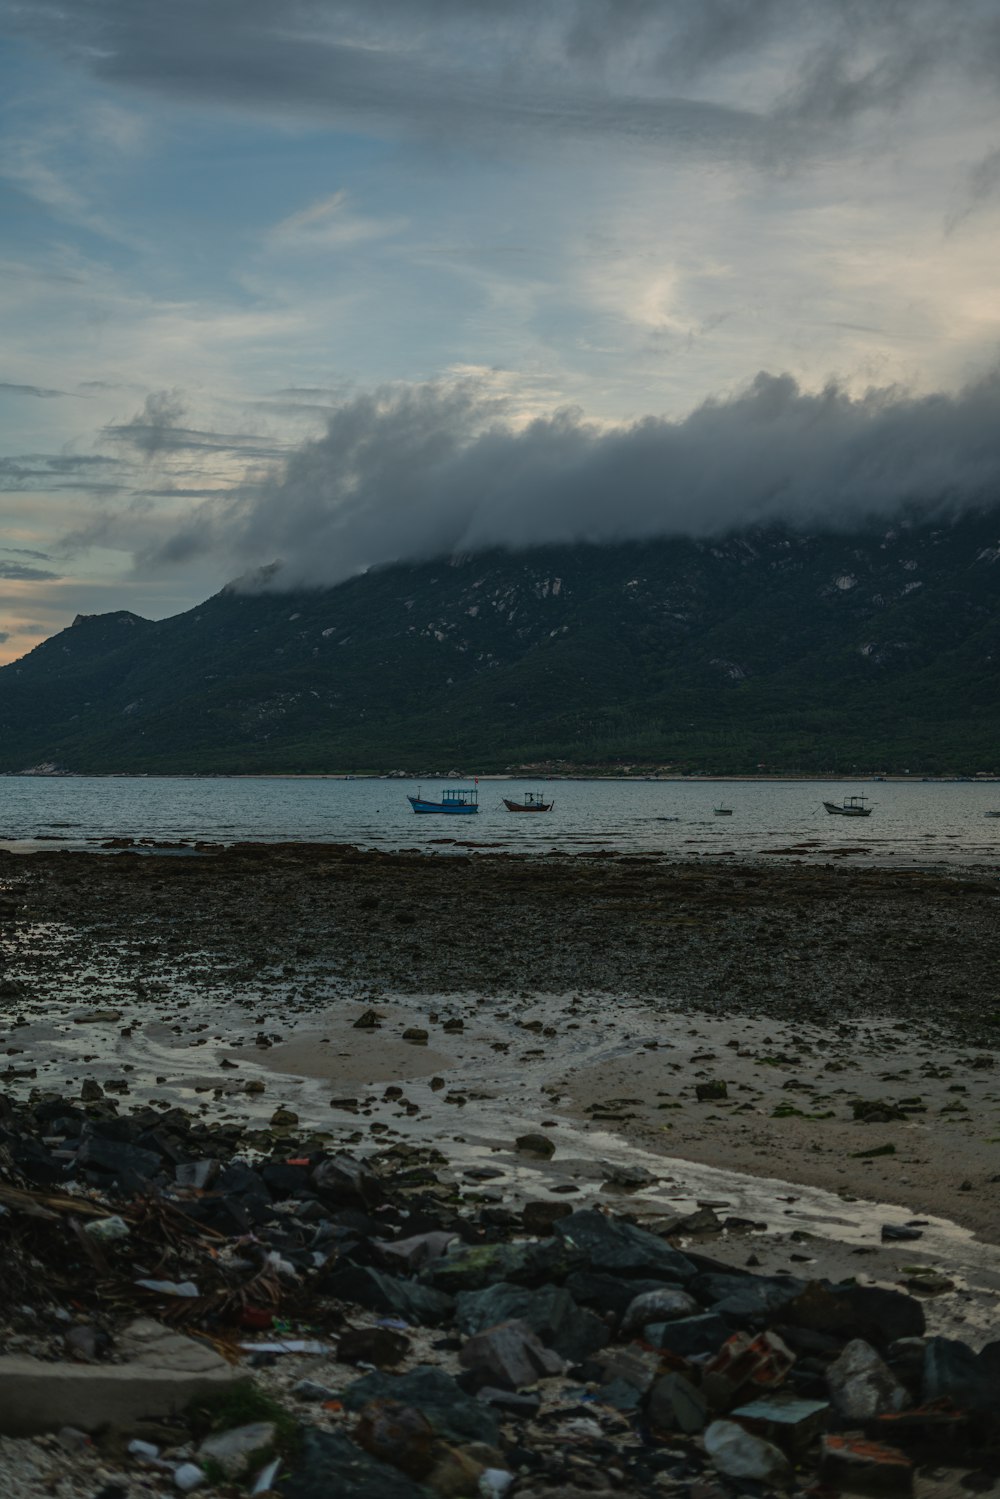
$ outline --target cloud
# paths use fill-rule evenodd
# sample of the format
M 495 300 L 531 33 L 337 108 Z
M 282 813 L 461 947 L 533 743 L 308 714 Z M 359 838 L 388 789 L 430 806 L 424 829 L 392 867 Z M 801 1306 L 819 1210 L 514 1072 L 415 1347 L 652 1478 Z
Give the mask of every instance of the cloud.
M 26 395 L 43 399 L 65 396 L 66 392 L 54 389 L 49 389 L 29 384 L 22 384 L 4 381 L 0 381 L 0 393 L 6 392 L 11 394 Z
M 41 569 L 23 564 L 0 561 L 0 578 L 9 581 L 50 581 L 58 579 L 61 575 L 56 572 Z
M 32 549 L 19 547 L 6 547 L 1 549 L 8 555 L 13 555 L 29 557 L 35 560 L 45 561 L 52 560 L 49 553 Z
M 388 237 L 402 232 L 407 226 L 407 220 L 399 216 L 379 218 L 359 214 L 352 209 L 347 191 L 342 189 L 317 201 L 273 226 L 266 238 L 267 248 L 273 252 L 319 253 L 340 250 L 370 240 Z
M 583 541 L 610 542 L 664 535 L 712 536 L 736 528 L 781 522 L 803 527 L 835 528 L 898 512 L 906 505 L 949 509 L 994 502 L 1000 491 L 1000 372 L 983 378 L 954 395 L 913 396 L 893 387 L 853 397 L 834 382 L 816 393 L 803 390 L 791 376 L 763 373 L 730 398 L 708 400 L 680 421 L 651 417 L 623 426 L 598 425 L 569 410 L 515 425 L 508 401 L 474 380 L 389 388 L 349 400 L 330 417 L 325 436 L 301 445 L 274 480 L 198 505 L 139 561 L 151 570 L 215 556 L 235 571 L 281 559 L 271 586 L 329 585 L 371 565 L 485 549 Z
M 856 0 L 542 0 L 509 0 L 472 6 L 449 0 L 251 0 L 175 0 L 169 7 L 146 0 L 34 0 L 31 6 L 3 0 L 9 26 L 103 80 L 187 102 L 227 106 L 259 115 L 323 119 L 332 123 L 432 139 L 447 147 L 496 149 L 499 136 L 549 144 L 561 138 L 609 137 L 745 156 L 826 149 L 828 129 L 873 112 L 889 113 L 955 70 L 995 91 L 1000 41 L 1000 18 L 992 3 L 955 6 L 952 0 L 908 0 L 904 3 L 858 4 Z M 731 91 L 735 69 L 743 72 L 739 91 Z M 738 104 L 723 102 L 727 84 Z M 54 191 L 44 177 L 38 191 Z
M 101 492 L 113 492 L 125 487 L 113 479 L 104 477 L 103 470 L 108 469 L 118 470 L 119 466 L 117 459 L 98 455 L 30 454 L 0 457 L 0 492 L 13 493 L 53 492 L 71 490 Z M 92 473 L 96 476 L 92 480 L 85 476 Z
M 249 458 L 274 459 L 284 455 L 286 445 L 246 433 L 225 433 L 189 428 L 180 424 L 187 410 L 178 390 L 162 390 L 148 395 L 141 410 L 127 422 L 107 424 L 101 431 L 105 439 L 132 447 L 147 460 L 152 461 L 169 454 L 187 451 L 222 453 L 233 452 Z
M 996 197 L 1000 189 L 1000 147 L 986 155 L 973 166 L 968 175 L 962 200 L 960 206 L 951 213 L 946 221 L 946 231 L 949 235 L 986 202 Z

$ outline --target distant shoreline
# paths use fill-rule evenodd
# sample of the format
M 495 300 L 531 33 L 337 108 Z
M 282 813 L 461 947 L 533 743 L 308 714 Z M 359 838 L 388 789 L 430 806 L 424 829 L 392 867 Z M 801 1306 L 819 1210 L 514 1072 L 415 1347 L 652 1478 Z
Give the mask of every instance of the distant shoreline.
M 463 780 L 494 783 L 549 782 L 604 782 L 646 784 L 722 783 L 805 784 L 940 784 L 989 785 L 1000 784 L 1000 773 L 977 772 L 973 776 L 904 774 L 866 772 L 850 773 L 830 772 L 798 773 L 658 774 L 634 775 L 591 772 L 550 773 L 529 771 L 452 774 L 448 772 L 420 771 L 397 773 L 297 772 L 285 771 L 229 772 L 54 771 L 27 770 L 0 772 L 0 778 L 55 780 L 116 779 L 129 780 L 240 780 L 429 781 Z

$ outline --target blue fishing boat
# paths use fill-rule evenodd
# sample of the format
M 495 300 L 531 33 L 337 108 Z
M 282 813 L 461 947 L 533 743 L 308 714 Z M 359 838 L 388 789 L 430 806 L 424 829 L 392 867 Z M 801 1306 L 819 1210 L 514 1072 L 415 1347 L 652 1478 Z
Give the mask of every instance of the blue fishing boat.
M 415 813 L 448 814 L 478 814 L 478 785 L 473 789 L 448 788 L 442 792 L 440 801 L 424 799 L 419 788 L 416 796 L 408 795 L 408 799 Z

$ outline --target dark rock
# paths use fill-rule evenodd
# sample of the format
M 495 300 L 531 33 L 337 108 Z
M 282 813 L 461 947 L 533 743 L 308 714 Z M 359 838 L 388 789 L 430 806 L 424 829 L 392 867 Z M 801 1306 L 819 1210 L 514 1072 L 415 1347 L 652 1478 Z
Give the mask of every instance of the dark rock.
M 705 1102 L 725 1099 L 729 1096 L 726 1082 L 722 1080 L 713 1080 L 708 1082 L 697 1084 L 695 1088 L 696 1097 L 699 1102 Z
M 483 1386 L 477 1392 L 477 1399 L 506 1414 L 529 1419 L 537 1414 L 541 1406 L 541 1397 L 535 1394 L 510 1391 L 491 1386 Z
M 852 1113 L 855 1120 L 865 1123 L 885 1123 L 900 1120 L 904 1120 L 908 1117 L 907 1113 L 896 1105 L 886 1100 L 863 1100 L 859 1099 L 852 1102 Z
M 596 1357 L 592 1363 L 599 1372 L 601 1385 L 606 1389 L 618 1381 L 623 1380 L 639 1393 L 643 1394 L 650 1389 L 659 1371 L 661 1361 L 658 1355 L 652 1351 L 633 1344 L 615 1348 Z
M 531 1132 L 515 1138 L 515 1146 L 518 1152 L 543 1157 L 547 1159 L 552 1157 L 555 1153 L 555 1144 L 548 1137 L 536 1132 Z
M 827 1371 L 827 1380 L 832 1400 L 838 1412 L 852 1422 L 861 1422 L 874 1416 L 898 1412 L 911 1402 L 909 1395 L 874 1349 L 861 1339 L 850 1341 Z
M 655 1433 L 668 1433 L 678 1431 L 688 1434 L 694 1434 L 704 1429 L 709 1419 L 709 1406 L 700 1390 L 688 1379 L 679 1373 L 670 1372 L 658 1379 L 649 1392 L 646 1408 L 649 1422 Z
M 542 1200 L 527 1201 L 522 1208 L 521 1219 L 525 1232 L 534 1235 L 550 1235 L 556 1221 L 570 1215 L 572 1210 L 567 1203 Z
M 378 1028 L 381 1024 L 383 1018 L 378 1012 L 371 1008 L 369 1008 L 357 1019 L 353 1023 L 353 1028 L 372 1030 Z
M 688 1259 L 654 1234 L 623 1221 L 611 1219 L 593 1209 L 583 1209 L 555 1224 L 555 1235 L 584 1255 L 590 1269 L 634 1276 L 645 1276 L 665 1282 L 688 1283 L 694 1276 L 694 1267 Z
M 636 1296 L 663 1291 L 676 1292 L 678 1283 L 667 1284 L 660 1280 L 628 1278 L 588 1271 L 577 1271 L 567 1277 L 565 1287 L 579 1305 L 589 1306 L 603 1313 L 610 1313 L 617 1320 L 621 1319 Z
M 308 1165 L 294 1165 L 281 1161 L 269 1161 L 264 1164 L 260 1172 L 261 1179 L 276 1199 L 281 1199 L 291 1196 L 298 1196 L 309 1189 L 311 1172 Z
M 897 1339 L 923 1336 L 926 1324 L 922 1306 L 916 1298 L 891 1289 L 847 1283 L 830 1287 L 813 1281 L 798 1295 L 781 1308 L 781 1321 L 787 1324 L 841 1337 L 845 1339 L 860 1337 L 880 1351 Z
M 647 1340 L 655 1346 L 685 1358 L 700 1354 L 715 1354 L 730 1335 L 731 1327 L 725 1320 L 714 1312 L 708 1312 L 695 1317 L 684 1318 L 647 1327 L 646 1332 Z
M 849 1285 L 835 1288 L 835 1295 L 847 1304 L 856 1321 L 859 1335 L 880 1349 L 899 1338 L 924 1335 L 926 1328 L 924 1310 L 917 1299 L 904 1293 L 875 1286 Z
M 212 1185 L 220 1170 L 219 1162 L 214 1158 L 175 1165 L 175 1179 L 178 1186 L 204 1190 Z
M 161 1159 L 159 1155 L 132 1145 L 88 1134 L 83 1140 L 78 1151 L 78 1163 L 107 1174 L 112 1183 L 116 1182 L 123 1186 L 130 1186 L 134 1181 L 145 1182 L 156 1176 L 161 1169 Z
M 514 1319 L 491 1327 L 471 1337 L 458 1356 L 463 1367 L 473 1372 L 481 1383 L 516 1390 L 533 1385 L 539 1380 L 562 1372 L 565 1363 L 558 1355 L 545 1347 L 525 1322 Z
M 996 1381 L 992 1356 L 985 1359 L 962 1342 L 941 1337 L 927 1339 L 925 1350 L 922 1394 L 926 1403 L 947 1397 L 959 1406 L 976 1410 L 1000 1409 L 1000 1386 Z
M 414 1272 L 430 1263 L 438 1261 L 455 1241 L 456 1235 L 447 1231 L 437 1230 L 424 1233 L 410 1235 L 406 1239 L 392 1240 L 375 1239 L 374 1244 L 381 1258 L 394 1269 L 404 1268 Z
M 500 1282 L 510 1282 L 528 1285 L 563 1280 L 578 1258 L 558 1236 L 544 1241 L 521 1243 L 501 1243 L 458 1247 L 428 1267 L 421 1275 L 421 1280 L 452 1294 L 482 1289 Z
M 610 1406 L 624 1414 L 628 1414 L 638 1410 L 642 1401 L 642 1392 L 624 1378 L 615 1377 L 601 1387 L 600 1398 L 602 1404 Z
M 354 1328 L 342 1334 L 337 1344 L 337 1359 L 343 1363 L 370 1363 L 379 1368 L 391 1367 L 400 1361 L 410 1349 L 410 1340 L 402 1333 L 386 1328 Z
M 292 1386 L 292 1394 L 298 1399 L 305 1402 L 314 1403 L 324 1402 L 336 1398 L 337 1392 L 322 1384 L 308 1379 L 301 1379 Z
M 436 1439 L 434 1428 L 421 1411 L 393 1400 L 373 1400 L 364 1407 L 353 1433 L 354 1441 L 373 1457 L 417 1479 L 425 1477 L 434 1465 L 434 1450 Z
M 922 1230 L 907 1226 L 892 1224 L 881 1225 L 880 1235 L 882 1242 L 902 1242 L 919 1240 L 922 1236 Z
M 640 1293 L 630 1302 L 622 1318 L 620 1334 L 624 1337 L 641 1332 L 647 1325 L 691 1316 L 698 1313 L 698 1304 L 690 1294 L 675 1286 Z
M 571 1363 L 578 1363 L 608 1343 L 608 1330 L 600 1318 L 578 1307 L 565 1287 L 547 1286 L 535 1290 L 502 1283 L 480 1291 L 461 1293 L 456 1300 L 456 1324 L 465 1334 L 472 1335 L 504 1321 L 518 1319 L 526 1323 L 546 1346 L 553 1349 Z
M 66 1175 L 65 1167 L 48 1149 L 29 1137 L 0 1132 L 0 1144 L 5 1145 L 18 1172 L 36 1185 L 45 1186 L 54 1184 L 64 1179 Z
M 344 1155 L 339 1155 L 322 1161 L 311 1174 L 314 1188 L 323 1199 L 337 1205 L 345 1204 L 358 1205 L 369 1209 L 381 1205 L 385 1199 L 385 1192 L 381 1182 L 368 1165 Z
M 323 1289 L 326 1294 L 348 1301 L 354 1301 L 371 1310 L 395 1313 L 420 1325 L 436 1326 L 450 1321 L 455 1310 L 452 1296 L 415 1281 L 404 1280 L 371 1267 L 357 1266 L 346 1262 L 335 1267 L 323 1280 Z
M 804 1282 L 793 1277 L 777 1276 L 773 1277 L 755 1277 L 748 1281 L 744 1280 L 737 1284 L 731 1283 L 730 1288 L 710 1304 L 712 1311 L 726 1319 L 735 1328 L 759 1328 L 767 1324 L 804 1289 Z
M 394 1400 L 422 1411 L 439 1435 L 454 1442 L 481 1441 L 495 1445 L 498 1437 L 498 1426 L 490 1410 L 480 1402 L 468 1396 L 452 1377 L 440 1369 L 421 1365 L 399 1376 L 375 1371 L 350 1384 L 342 1396 L 344 1407 L 352 1411 L 360 1410 L 372 1400 Z
M 426 1489 L 394 1468 L 370 1456 L 343 1434 L 306 1427 L 291 1472 L 276 1482 L 276 1491 L 286 1499 L 327 1499 L 334 1493 L 341 1499 L 426 1499 Z

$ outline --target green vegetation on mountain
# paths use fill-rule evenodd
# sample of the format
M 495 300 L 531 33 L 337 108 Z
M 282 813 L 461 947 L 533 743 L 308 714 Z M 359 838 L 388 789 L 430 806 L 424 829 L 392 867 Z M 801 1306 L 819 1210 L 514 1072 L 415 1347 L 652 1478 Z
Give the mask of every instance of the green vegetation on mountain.
M 231 587 L 185 614 L 154 623 L 124 612 L 83 618 L 0 672 L 0 770 L 17 771 L 48 762 L 70 771 L 285 772 L 492 769 L 531 763 L 600 766 L 641 763 L 708 772 L 901 770 L 924 774 L 1000 767 L 1000 610 L 1000 513 L 990 510 L 949 522 L 811 535 L 776 529 L 705 541 L 677 539 L 480 554 L 378 569 L 323 590 L 276 592 L 266 574 L 257 592 Z

